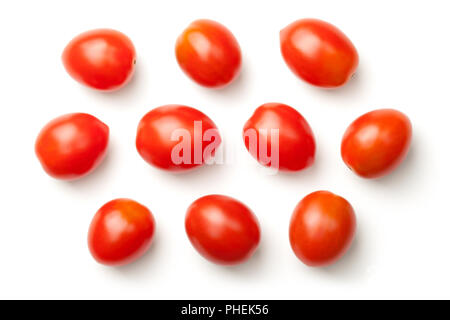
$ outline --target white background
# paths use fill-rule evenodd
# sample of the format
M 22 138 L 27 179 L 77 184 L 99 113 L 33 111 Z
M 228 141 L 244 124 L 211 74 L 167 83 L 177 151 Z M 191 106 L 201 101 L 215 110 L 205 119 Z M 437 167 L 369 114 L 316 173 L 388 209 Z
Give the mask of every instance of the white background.
M 1 153 L 0 274 L 0 298 L 275 298 L 450 298 L 450 211 L 448 207 L 449 151 L 449 107 L 450 62 L 448 1 L 210 1 L 78 1 L 2 1 L 0 5 L 0 105 L 3 111 L 0 120 Z M 216 122 L 226 143 L 226 152 L 234 153 L 234 159 L 227 164 L 204 168 L 187 174 L 175 175 L 152 168 L 139 157 L 134 144 L 137 122 L 150 109 L 168 103 L 186 104 L 202 110 Z M 246 203 L 260 219 L 263 237 L 259 250 L 249 262 L 237 267 L 223 267 L 212 264 L 200 257 L 191 246 L 184 232 L 184 211 L 195 198 L 211 193 L 220 193 L 236 197 Z M 356 75 L 347 86 L 333 91 L 314 88 L 300 81 L 286 68 L 279 51 L 278 31 L 294 20 L 306 17 L 320 18 L 335 24 L 351 38 L 360 53 L 360 65 Z M 305 267 L 292 253 L 288 239 L 289 218 L 295 205 L 307 194 L 318 189 L 327 189 L 346 197 L 357 212 L 358 228 L 355 242 L 346 256 L 332 267 L 317 269 Z M 258 105 L 274 101 L 289 104 L 301 112 L 313 128 L 318 148 L 315 165 L 306 171 L 294 174 L 266 175 L 248 154 L 241 139 L 242 126 Z M 41 127 L 54 117 L 71 112 L 88 112 L 98 117 L 111 127 L 109 154 L 104 163 L 91 175 L 75 182 L 55 181 L 44 173 L 34 154 L 34 141 Z M 345 128 L 358 116 L 370 110 L 385 107 L 398 108 L 410 117 L 414 130 L 410 154 L 400 168 L 389 176 L 378 180 L 362 180 L 349 171 L 340 158 L 340 141 Z M 82 87 L 67 75 L 60 60 L 61 52 L 68 41 L 80 32 L 99 27 L 115 28 L 127 34 L 134 42 L 138 55 L 136 76 L 127 87 L 115 93 L 101 93 Z M 115 197 L 130 197 L 148 206 L 157 220 L 156 238 L 152 249 L 139 262 L 120 268 L 103 267 L 94 261 L 87 248 L 87 231 L 91 218 L 101 205 Z M 243 74 L 229 87 L 222 90 L 205 89 L 190 81 L 179 69 L 174 56 L 174 41 L 184 27 L 197 18 L 210 18 L 222 22 L 236 35 L 243 53 Z

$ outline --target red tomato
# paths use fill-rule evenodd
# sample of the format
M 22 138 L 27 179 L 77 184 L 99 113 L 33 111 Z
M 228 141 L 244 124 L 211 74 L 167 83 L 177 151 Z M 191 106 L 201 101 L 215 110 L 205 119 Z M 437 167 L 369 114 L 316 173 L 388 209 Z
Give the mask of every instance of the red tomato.
M 193 108 L 181 105 L 166 105 L 154 109 L 147 113 L 141 120 L 138 127 L 136 141 L 137 150 L 144 160 L 153 165 L 161 169 L 176 171 L 190 169 L 202 165 L 213 156 L 216 149 L 221 144 L 221 138 L 215 125 L 211 119 L 201 112 Z
M 281 51 L 285 61 L 294 74 L 309 83 L 316 86 L 333 88 L 344 85 L 351 77 L 355 71 L 358 65 L 358 54 L 352 42 L 338 29 L 334 26 L 326 22 L 315 19 L 304 19 L 293 22 L 280 32 L 280 37 Z
M 93 219 L 90 226 L 88 236 L 88 246 L 93 257 L 100 263 L 107 265 L 116 266 L 131 263 L 140 257 L 147 251 L 151 244 L 155 228 L 155 222 L 152 213 L 144 206 L 135 201 L 128 199 L 117 199 L 109 202 L 104 205 L 98 210 Z
M 185 222 L 185 226 L 187 234 L 194 248 L 205 258 L 217 264 L 230 265 L 241 263 L 245 261 L 251 257 L 259 244 L 260 238 L 260 231 L 257 219 L 250 209 L 242 203 L 230 197 L 219 195 L 208 195 L 194 201 L 188 209 Z
M 264 165 L 273 167 L 277 169 L 291 171 L 298 171 L 308 167 L 314 162 L 315 150 L 315 140 L 310 126 L 300 113 L 291 107 L 280 103 L 267 103 L 258 107 L 244 126 L 243 133 L 244 142 L 251 155 Z
M 135 49 L 130 39 L 125 35 L 117 31 L 108 29 L 98 29 L 85 32 L 72 39 L 64 50 L 62 57 L 63 63 L 67 71 L 75 80 L 89 87 L 100 90 L 109 91 L 118 89 L 124 86 L 131 78 L 134 72 L 136 57 Z
M 241 65 L 241 53 L 239 45 L 232 33 L 224 26 L 214 21 L 208 20 L 197 20 L 190 24 L 177 39 L 176 46 L 176 57 L 179 64 L 183 71 L 193 80 L 199 84 L 208 87 L 222 87 L 232 82 L 238 76 Z
M 333 263 L 343 256 L 350 246 L 353 239 L 356 227 L 356 220 L 353 208 L 348 201 L 339 196 L 327 191 L 318 191 L 308 195 L 299 202 L 294 211 L 290 224 L 289 236 L 292 248 L 297 257 L 307 265 L 312 266 L 325 266 Z
M 108 126 L 93 116 L 88 114 L 80 113 L 74 113 L 61 116 L 51 121 L 42 129 L 37 138 L 35 145 L 35 152 L 45 171 L 51 176 L 55 178 L 69 180 L 79 178 L 89 173 L 97 167 L 104 157 L 107 148 L 109 136 L 109 130 Z
M 370 112 L 363 115 L 357 119 L 349 126 L 344 135 L 341 146 L 341 154 L 346 165 L 358 175 L 365 178 L 376 178 L 388 174 L 400 164 L 406 156 L 410 145 L 412 133 L 412 126 L 407 116 L 398 111 L 390 109 L 383 109 Z

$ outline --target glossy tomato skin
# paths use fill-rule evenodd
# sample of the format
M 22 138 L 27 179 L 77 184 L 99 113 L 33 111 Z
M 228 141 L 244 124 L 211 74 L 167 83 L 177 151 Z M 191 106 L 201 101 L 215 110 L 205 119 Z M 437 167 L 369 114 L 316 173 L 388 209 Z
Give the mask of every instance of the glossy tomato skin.
M 135 201 L 128 199 L 116 199 L 107 203 L 100 208 L 95 215 L 91 223 L 88 234 L 88 244 L 90 252 L 97 262 L 107 265 L 114 266 L 118 266 L 130 263 L 142 256 L 148 249 L 151 245 L 155 229 L 155 222 L 152 214 L 149 209 Z
M 238 43 L 234 36 L 226 27 L 215 21 L 202 19 L 192 22 L 177 39 L 175 51 L 178 63 L 184 72 L 193 80 L 199 84 L 206 87 L 217 88 L 223 87 L 229 84 L 238 76 L 241 66 L 241 51 Z
M 154 109 L 147 113 L 141 120 L 138 126 L 136 140 L 136 147 L 142 158 L 150 164 L 160 169 L 171 171 L 182 171 L 191 169 L 199 166 L 205 163 L 210 158 L 204 153 L 206 148 L 210 148 L 211 143 L 214 151 L 220 145 L 221 139 L 216 126 L 212 120 L 199 110 L 187 106 L 179 105 L 166 105 Z M 184 138 L 175 139 L 173 135 L 181 129 L 189 135 L 190 139 L 190 144 L 191 154 L 188 161 L 184 161 L 180 163 L 173 162 L 172 151 Z M 214 132 L 217 134 L 209 141 L 203 141 L 207 132 Z M 201 125 L 201 130 L 196 130 L 196 123 Z
M 261 144 L 266 145 L 266 151 L 279 149 L 279 169 L 286 171 L 298 171 L 307 168 L 313 164 L 315 155 L 315 141 L 313 133 L 309 125 L 303 116 L 293 108 L 287 105 L 279 103 L 266 103 L 257 108 L 253 114 L 245 124 L 243 130 L 243 136 L 246 147 L 254 158 L 258 160 L 262 165 L 271 166 L 273 162 L 261 161 L 263 156 L 259 149 Z M 257 142 L 253 142 L 254 146 L 252 149 L 250 137 L 253 130 L 256 132 Z M 276 139 L 272 139 L 271 130 L 278 130 L 278 144 Z M 263 134 L 267 131 L 267 135 Z
M 410 146 L 412 135 L 412 126 L 410 121 L 407 116 L 397 110 L 389 109 L 380 109 L 364 114 L 353 122 L 346 131 L 342 139 L 341 150 L 342 159 L 350 169 L 363 178 L 378 178 L 390 173 L 403 161 L 406 156 Z
M 291 246 L 296 256 L 304 263 L 309 266 L 325 266 L 333 263 L 343 256 L 350 246 L 354 237 L 356 226 L 356 219 L 354 211 L 349 202 L 343 198 L 328 191 L 318 191 L 310 194 L 301 200 L 294 210 L 290 224 L 289 234 Z
M 62 55 L 62 59 L 64 66 L 71 77 L 77 81 L 91 88 L 104 91 L 111 91 L 119 89 L 128 83 L 134 73 L 136 58 L 136 54 L 134 46 L 130 39 L 121 32 L 109 29 L 97 29 L 82 33 L 71 40 L 65 48 Z
M 188 208 L 185 222 L 185 226 L 188 237 L 196 250 L 205 258 L 217 264 L 228 265 L 233 265 L 241 263 L 245 261 L 251 257 L 255 251 L 260 241 L 260 229 L 257 219 L 250 209 L 242 203 L 230 197 L 221 195 L 209 195 L 198 199 Z
M 86 175 L 96 168 L 101 162 L 105 155 L 109 138 L 109 130 L 108 126 L 95 117 L 91 115 L 83 113 L 74 113 L 61 116 L 49 122 L 40 132 L 36 140 L 35 147 L 35 152 L 44 170 L 51 176 L 58 179 L 69 180 L 77 179 Z
M 354 46 L 347 36 L 334 26 L 326 22 L 315 19 L 303 19 L 294 22 L 289 25 L 280 32 L 280 41 L 282 56 L 292 72 L 305 81 L 313 85 L 326 88 L 333 88 L 341 86 L 347 83 L 356 70 L 358 65 L 359 59 L 358 54 Z

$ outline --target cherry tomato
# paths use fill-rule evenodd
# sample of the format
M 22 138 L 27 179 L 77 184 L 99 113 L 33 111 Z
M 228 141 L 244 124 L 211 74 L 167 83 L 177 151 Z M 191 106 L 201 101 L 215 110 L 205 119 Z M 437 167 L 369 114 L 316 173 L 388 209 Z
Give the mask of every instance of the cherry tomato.
M 216 126 L 211 119 L 201 112 L 191 107 L 180 105 L 166 105 L 154 109 L 147 113 L 141 120 L 138 127 L 136 141 L 136 146 L 139 153 L 148 163 L 162 169 L 173 171 L 187 170 L 202 165 L 214 155 L 216 148 L 221 144 L 221 139 Z
M 208 195 L 194 201 L 188 209 L 185 222 L 185 226 L 187 234 L 193 246 L 202 256 L 211 261 L 218 264 L 231 265 L 242 263 L 251 257 L 259 244 L 260 238 L 260 231 L 257 219 L 250 209 L 242 203 L 230 197 L 219 195 Z
M 106 265 L 117 266 L 131 263 L 140 257 L 147 251 L 151 244 L 153 238 L 155 227 L 155 222 L 152 213 L 144 206 L 135 201 L 128 199 L 117 199 L 109 202 L 104 205 L 98 210 L 93 219 L 90 226 L 88 236 L 88 244 L 91 254 L 98 262 Z
M 244 126 L 243 133 L 244 142 L 251 155 L 264 165 L 273 167 L 277 169 L 291 171 L 298 171 L 308 167 L 314 162 L 315 150 L 315 140 L 310 126 L 300 113 L 291 107 L 287 105 L 279 103 L 266 103 L 257 108 L 253 114 Z
M 89 173 L 97 167 L 104 157 L 107 148 L 109 136 L 109 130 L 108 126 L 93 116 L 85 113 L 74 113 L 61 116 L 51 121 L 42 129 L 37 138 L 35 145 L 35 152 L 45 171 L 51 176 L 55 178 L 69 180 L 79 178 Z
M 179 64 L 183 71 L 193 80 L 199 84 L 208 87 L 222 87 L 232 82 L 238 76 L 241 65 L 241 53 L 239 45 L 232 33 L 224 26 L 212 20 L 196 20 L 188 26 L 178 38 L 176 44 L 176 57 Z
M 108 29 L 98 29 L 85 32 L 72 39 L 64 50 L 62 57 L 63 63 L 68 73 L 77 81 L 89 87 L 100 90 L 109 91 L 118 89 L 124 86 L 131 78 L 134 72 L 136 57 L 135 49 L 130 39 L 125 35 L 117 31 Z
M 355 71 L 358 65 L 358 54 L 352 42 L 338 29 L 334 26 L 326 22 L 315 19 L 303 19 L 294 22 L 283 29 L 280 33 L 281 52 L 285 61 L 294 74 L 309 83 L 316 86 L 332 88 L 344 85 L 351 77 Z
M 327 191 L 318 191 L 310 194 L 301 200 L 294 210 L 290 224 L 289 234 L 291 246 L 297 257 L 308 266 L 325 266 L 333 263 L 343 256 L 350 246 L 353 239 L 356 227 L 356 220 L 353 208 L 348 201 L 339 196 Z
M 348 167 L 358 175 L 365 178 L 375 178 L 383 176 L 389 173 L 397 167 L 405 158 L 409 149 L 412 133 L 412 126 L 407 116 L 398 111 L 390 109 L 380 109 L 364 114 L 353 122 L 346 131 L 342 140 L 341 149 L 342 158 Z

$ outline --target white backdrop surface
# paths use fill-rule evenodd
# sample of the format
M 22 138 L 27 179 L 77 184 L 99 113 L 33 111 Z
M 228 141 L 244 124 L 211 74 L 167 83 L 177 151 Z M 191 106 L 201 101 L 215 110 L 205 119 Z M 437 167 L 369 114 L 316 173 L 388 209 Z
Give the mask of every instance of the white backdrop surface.
M 449 5 L 447 1 L 195 1 L 1 1 L 0 6 L 0 104 L 1 174 L 0 253 L 0 298 L 141 298 L 148 299 L 193 298 L 301 299 L 319 298 L 450 298 L 450 211 L 448 206 L 450 85 Z M 206 167 L 187 174 L 175 175 L 154 169 L 142 160 L 135 149 L 134 140 L 138 121 L 150 109 L 168 103 L 186 104 L 202 110 L 216 122 L 224 140 L 227 154 L 234 154 L 225 165 Z M 220 193 L 236 197 L 247 204 L 259 218 L 263 236 L 259 250 L 249 262 L 237 267 L 219 267 L 201 258 L 191 246 L 184 232 L 184 211 L 194 199 L 209 193 Z M 291 22 L 304 17 L 320 18 L 335 24 L 351 38 L 360 53 L 360 67 L 348 86 L 332 91 L 311 87 L 297 79 L 286 67 L 279 51 L 278 31 Z M 355 208 L 358 224 L 356 239 L 348 254 L 334 266 L 317 269 L 305 267 L 292 253 L 288 239 L 289 218 L 297 202 L 307 194 L 318 189 L 330 190 L 347 198 Z M 256 107 L 265 102 L 281 102 L 291 105 L 301 112 L 314 130 L 318 149 L 314 167 L 296 174 L 265 175 L 247 152 L 241 138 L 242 126 Z M 44 173 L 34 154 L 34 141 L 41 127 L 55 116 L 71 112 L 86 112 L 95 115 L 109 125 L 111 132 L 109 153 L 104 163 L 90 176 L 75 182 L 55 181 Z M 340 141 L 345 128 L 358 116 L 374 108 L 395 108 L 407 113 L 413 124 L 413 140 L 410 154 L 400 168 L 389 176 L 378 180 L 362 180 L 349 171 L 340 158 Z M 99 27 L 115 28 L 127 34 L 134 41 L 138 56 L 136 76 L 127 87 L 115 93 L 99 93 L 81 86 L 67 75 L 60 60 L 61 52 L 68 41 L 80 32 Z M 87 250 L 87 230 L 92 217 L 101 205 L 115 197 L 130 197 L 148 206 L 155 216 L 157 223 L 156 239 L 149 253 L 136 263 L 120 268 L 103 267 L 94 261 Z M 205 89 L 190 81 L 178 67 L 174 54 L 174 41 L 184 27 L 197 18 L 210 18 L 225 24 L 237 37 L 243 53 L 243 70 L 236 82 L 222 90 Z

